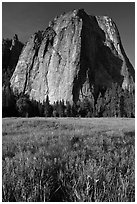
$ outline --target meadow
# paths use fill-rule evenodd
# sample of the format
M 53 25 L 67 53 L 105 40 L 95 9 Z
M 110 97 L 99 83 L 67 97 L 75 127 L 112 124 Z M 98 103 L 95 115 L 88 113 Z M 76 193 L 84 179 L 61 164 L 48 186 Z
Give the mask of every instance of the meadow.
M 3 202 L 31 202 L 37 202 L 41 201 L 50 202 L 58 201 L 69 202 L 135 202 L 135 120 L 126 118 L 3 118 L 2 131 L 2 196 Z

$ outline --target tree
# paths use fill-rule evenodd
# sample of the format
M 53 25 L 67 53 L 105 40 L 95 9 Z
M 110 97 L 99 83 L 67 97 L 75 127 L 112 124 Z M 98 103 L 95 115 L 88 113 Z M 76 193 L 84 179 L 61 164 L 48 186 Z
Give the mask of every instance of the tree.
M 24 117 L 28 117 L 29 115 L 30 110 L 29 110 L 31 106 L 31 104 L 28 96 L 25 95 L 21 95 L 17 101 L 16 104 L 17 109 L 20 115 L 20 116 Z
M 102 97 L 101 93 L 100 93 L 97 100 L 96 107 L 96 116 L 99 117 L 103 117 L 103 113 L 105 110 L 105 106 L 106 104 L 105 99 L 106 98 Z
M 117 115 L 117 110 L 116 112 L 117 106 L 117 101 L 116 88 L 116 84 L 113 83 L 112 85 L 111 92 L 111 98 L 110 107 L 111 113 L 111 117 L 116 117 Z
M 135 119 L 135 92 L 136 91 L 132 90 L 131 95 L 131 99 L 132 109 L 132 113 L 131 117 L 134 117 Z
M 44 115 L 44 106 L 41 102 L 40 104 L 40 100 L 37 105 L 38 107 L 38 116 L 43 117 Z
M 125 117 L 131 118 L 129 117 L 135 117 L 135 95 L 134 90 L 132 91 L 124 90 L 124 107 Z
M 69 101 L 66 101 L 66 104 L 65 113 L 64 113 L 66 117 L 71 117 L 71 105 Z
M 73 102 L 71 109 L 71 116 L 73 117 L 77 117 L 78 115 L 78 110 L 77 112 L 78 109 L 76 104 L 74 103 Z
M 50 104 L 48 95 L 47 94 L 46 100 L 43 105 L 44 105 L 44 113 L 45 117 L 51 117 L 52 115 L 53 110 L 51 105 Z
M 58 111 L 59 117 L 64 117 L 65 115 L 64 111 L 65 113 L 65 109 L 64 100 L 63 100 L 59 102 L 58 107 Z
M 124 117 L 125 116 L 124 105 L 124 96 L 125 95 L 121 94 L 120 99 L 120 117 Z
M 120 116 L 120 99 L 121 91 L 122 89 L 118 85 L 117 83 L 114 83 L 113 82 L 112 87 L 107 89 L 104 97 L 105 99 L 105 110 L 103 114 L 103 116 L 113 117 L 117 117 Z
M 78 114 L 82 117 L 87 117 L 87 114 L 89 116 L 90 111 L 91 113 L 91 107 L 92 109 L 91 104 L 89 100 L 89 98 L 85 97 L 87 98 L 83 98 L 83 100 L 78 102 L 77 104 L 78 108 Z
M 37 101 L 33 99 L 31 101 L 31 116 L 42 116 L 44 115 L 40 115 L 39 106 L 40 102 Z M 42 104 L 41 103 L 41 105 L 42 105 Z
M 59 117 L 59 102 L 57 101 L 55 102 L 54 103 L 52 107 L 53 107 L 53 117 Z
M 13 93 L 10 87 L 10 83 L 6 84 L 8 85 L 3 85 L 2 92 L 2 117 L 6 117 L 17 116 L 16 103 L 16 98 Z

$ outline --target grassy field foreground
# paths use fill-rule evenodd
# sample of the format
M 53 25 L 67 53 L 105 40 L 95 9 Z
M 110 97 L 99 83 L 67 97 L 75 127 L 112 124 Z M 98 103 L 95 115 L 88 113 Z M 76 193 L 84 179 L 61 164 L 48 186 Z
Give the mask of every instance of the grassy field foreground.
M 90 202 L 108 202 L 135 201 L 135 128 L 134 119 L 106 118 L 57 118 L 3 118 L 3 146 L 3 155 L 2 172 L 3 176 L 2 187 L 2 193 L 3 201 L 53 201 L 64 201 L 73 202 L 77 201 Z

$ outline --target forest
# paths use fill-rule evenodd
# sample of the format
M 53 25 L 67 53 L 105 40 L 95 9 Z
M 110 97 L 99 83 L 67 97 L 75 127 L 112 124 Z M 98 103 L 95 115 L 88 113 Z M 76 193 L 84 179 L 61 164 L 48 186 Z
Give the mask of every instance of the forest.
M 2 117 L 33 117 L 37 116 L 42 117 L 120 117 L 135 118 L 135 89 L 129 91 L 127 90 L 123 90 L 117 83 L 113 83 L 111 88 L 107 88 L 103 94 L 100 92 L 96 100 L 94 100 L 94 97 L 86 97 L 72 104 L 68 101 L 63 100 L 54 102 L 54 104 L 50 104 L 48 94 L 45 102 L 41 103 L 34 100 L 30 100 L 28 95 L 23 94 L 13 93 L 10 87 L 10 84 L 4 87 L 2 91 Z

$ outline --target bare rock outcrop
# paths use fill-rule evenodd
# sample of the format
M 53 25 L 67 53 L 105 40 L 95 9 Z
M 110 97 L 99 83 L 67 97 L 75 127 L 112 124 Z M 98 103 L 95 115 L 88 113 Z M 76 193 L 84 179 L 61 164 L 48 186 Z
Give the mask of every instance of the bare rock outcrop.
M 8 80 L 9 81 L 14 71 L 16 66 L 23 47 L 23 43 L 20 42 L 17 35 L 15 34 L 12 40 L 7 39 L 3 39 L 2 44 L 2 64 L 3 84 Z
M 22 92 L 28 94 L 32 98 L 38 101 L 45 101 L 47 94 L 51 103 L 55 101 L 64 99 L 65 102 L 67 100 L 71 102 L 76 101 L 80 98 L 92 94 L 96 97 L 99 91 L 109 86 L 111 86 L 112 82 L 116 82 L 125 88 L 130 89 L 134 84 L 134 69 L 127 57 L 122 46 L 118 30 L 112 19 L 106 16 L 93 16 L 87 15 L 83 9 L 80 9 L 69 12 L 58 17 L 51 21 L 45 31 L 39 31 L 33 35 L 31 37 L 28 41 L 21 54 L 15 70 L 11 79 L 11 86 L 14 92 L 16 89 L 20 93 Z

